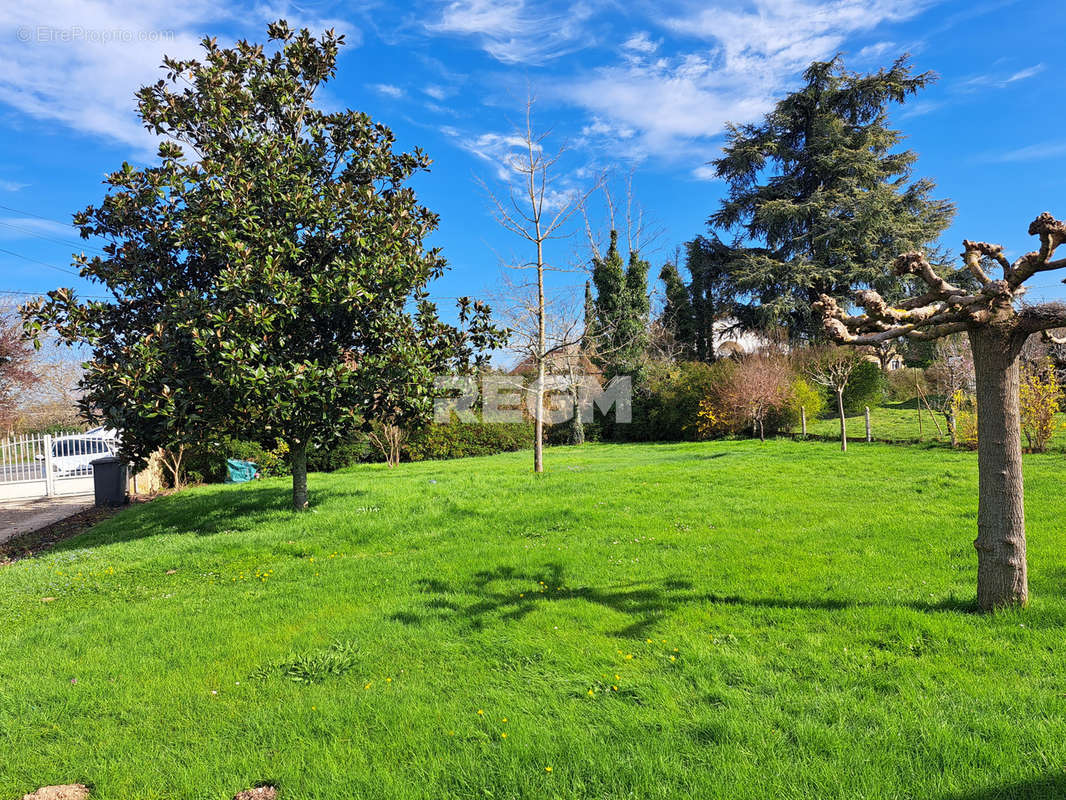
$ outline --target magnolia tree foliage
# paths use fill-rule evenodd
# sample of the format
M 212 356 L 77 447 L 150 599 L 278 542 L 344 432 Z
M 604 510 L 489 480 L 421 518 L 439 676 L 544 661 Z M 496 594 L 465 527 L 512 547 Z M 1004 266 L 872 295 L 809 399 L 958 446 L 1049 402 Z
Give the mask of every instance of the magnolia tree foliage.
M 108 239 L 104 256 L 76 260 L 83 276 L 103 284 L 113 298 L 83 303 L 65 288 L 24 309 L 31 332 L 54 329 L 69 342 L 86 341 L 93 351 L 84 381 L 83 408 L 123 431 L 124 456 L 142 463 L 156 447 L 196 443 L 210 432 L 226 430 L 263 441 L 282 440 L 291 451 L 294 507 L 305 508 L 307 448 L 327 445 L 354 425 L 374 419 L 401 425 L 431 413 L 434 374 L 463 368 L 499 338 L 483 304 L 459 300 L 460 328 L 441 322 L 424 289 L 446 266 L 438 251 L 423 245 L 438 217 L 419 204 L 407 181 L 431 162 L 421 151 L 395 153 L 392 131 L 356 110 L 324 111 L 314 104 L 315 91 L 332 77 L 343 37 L 327 30 L 319 39 L 280 20 L 268 27 L 273 50 L 242 40 L 230 49 L 204 38 L 202 60 L 165 58 L 166 78 L 137 92 L 138 109 L 147 129 L 164 137 L 157 165 L 139 169 L 127 164 L 107 177 L 104 202 L 74 215 L 83 235 Z
M 1066 268 L 1066 259 L 1054 259 L 1055 250 L 1066 240 L 1066 224 L 1043 212 L 1029 227 L 1029 234 L 1039 238 L 1039 249 L 1010 262 L 999 245 L 965 240 L 962 260 L 977 288 L 971 291 L 940 276 L 921 252 L 904 253 L 895 260 L 896 275 L 917 277 L 925 286 L 925 292 L 891 304 L 873 290 L 859 290 L 853 298 L 865 313 L 851 315 L 833 298 L 824 294 L 814 308 L 822 314 L 826 333 L 839 342 L 863 346 L 903 337 L 927 340 L 958 333 L 967 333 L 972 351 L 976 386 L 979 468 L 978 534 L 975 544 L 978 555 L 978 605 L 983 609 L 1027 604 L 1028 594 L 1019 403 L 1019 357 L 1028 338 L 1066 325 L 1066 303 L 1021 304 L 1025 282 L 1035 274 Z M 1000 279 L 988 273 L 989 263 L 1002 271 Z

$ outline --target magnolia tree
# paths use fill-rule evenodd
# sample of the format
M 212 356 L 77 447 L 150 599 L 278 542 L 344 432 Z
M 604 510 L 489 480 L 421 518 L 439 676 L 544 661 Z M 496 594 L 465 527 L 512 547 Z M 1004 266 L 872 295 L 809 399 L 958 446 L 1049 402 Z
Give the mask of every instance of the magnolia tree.
M 983 610 L 1027 604 L 1028 594 L 1019 401 L 1019 356 L 1028 338 L 1066 325 L 1066 303 L 1020 305 L 1025 282 L 1036 273 L 1066 268 L 1066 259 L 1054 260 L 1055 249 L 1066 241 L 1066 224 L 1044 212 L 1029 227 L 1029 234 L 1039 237 L 1040 248 L 1010 262 L 999 245 L 965 240 L 962 260 L 979 288 L 967 292 L 938 275 L 921 252 L 899 255 L 894 266 L 898 276 L 914 275 L 925 284 L 926 292 L 890 305 L 878 293 L 868 290 L 856 292 L 855 299 L 866 313 L 851 316 L 824 294 L 815 308 L 822 313 L 826 332 L 839 342 L 869 346 L 893 338 L 934 339 L 954 333 L 967 333 L 971 344 L 975 372 L 978 425 L 979 492 L 978 535 L 974 544 L 978 555 L 978 606 Z M 996 279 L 987 272 L 991 264 L 1002 269 L 1002 278 Z
M 355 110 L 323 110 L 314 103 L 316 91 L 333 76 L 342 37 L 328 31 L 318 38 L 279 21 L 268 28 L 273 50 L 242 40 L 229 49 L 205 38 L 202 60 L 165 58 L 166 79 L 138 91 L 139 111 L 146 128 L 164 137 L 157 165 L 139 169 L 127 164 L 107 177 L 108 192 L 102 203 L 74 216 L 82 235 L 106 238 L 105 256 L 77 259 L 82 275 L 103 285 L 113 299 L 81 303 L 71 290 L 60 290 L 24 309 L 29 330 L 38 335 L 53 328 L 64 341 L 86 343 L 92 350 L 83 384 L 83 408 L 122 430 L 123 455 L 139 463 L 158 447 L 193 444 L 210 431 L 227 430 L 246 438 L 287 443 L 291 457 L 294 508 L 306 508 L 308 448 L 328 446 L 353 426 L 372 420 L 397 425 L 432 413 L 435 374 L 460 370 L 500 340 L 483 304 L 460 299 L 457 327 L 440 321 L 425 288 L 446 267 L 438 251 L 423 246 L 438 217 L 419 203 L 408 181 L 431 163 L 421 151 L 395 152 L 391 130 Z

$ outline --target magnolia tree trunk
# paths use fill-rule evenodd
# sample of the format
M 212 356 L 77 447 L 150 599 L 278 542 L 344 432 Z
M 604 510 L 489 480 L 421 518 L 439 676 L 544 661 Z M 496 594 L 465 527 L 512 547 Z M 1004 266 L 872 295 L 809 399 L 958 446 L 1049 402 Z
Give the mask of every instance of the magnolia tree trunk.
M 308 507 L 307 484 L 307 445 L 305 441 L 290 444 L 290 452 L 293 488 L 293 505 L 295 510 L 300 511 L 304 510 Z
M 1027 604 L 1028 597 L 1019 400 L 1019 355 L 1024 338 L 1000 334 L 994 327 L 973 329 L 969 334 L 973 352 L 976 377 L 979 479 L 978 536 L 974 543 L 978 556 L 978 606 L 985 611 L 1001 607 Z
M 840 429 L 841 447 L 843 452 L 847 452 L 846 421 L 843 400 L 843 388 L 836 389 Z

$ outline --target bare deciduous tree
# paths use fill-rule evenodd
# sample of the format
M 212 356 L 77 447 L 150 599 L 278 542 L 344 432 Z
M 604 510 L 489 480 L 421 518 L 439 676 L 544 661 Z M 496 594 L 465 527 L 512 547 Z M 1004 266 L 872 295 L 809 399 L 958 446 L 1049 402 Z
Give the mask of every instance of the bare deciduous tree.
M 31 363 L 33 351 L 26 340 L 21 319 L 13 307 L 5 306 L 0 309 L 0 430 L 6 433 L 12 430 L 17 416 L 18 391 L 36 381 L 36 376 L 31 367 Z
M 484 186 L 494 206 L 496 219 L 500 225 L 532 246 L 535 255 L 531 261 L 509 264 L 510 269 L 535 271 L 535 305 L 527 309 L 535 323 L 535 335 L 528 350 L 536 371 L 534 415 L 534 472 L 543 472 L 544 392 L 547 360 L 560 345 L 549 347 L 549 326 L 545 280 L 546 272 L 560 269 L 550 264 L 545 249 L 547 243 L 566 235 L 565 228 L 596 186 L 584 191 L 556 189 L 559 176 L 555 170 L 566 148 L 546 155 L 544 145 L 551 131 L 535 131 L 533 117 L 534 99 L 529 97 L 526 103 L 524 125 L 515 135 L 520 144 L 516 152 L 504 158 L 502 166 L 516 179 L 509 181 L 505 199 Z
M 968 394 L 973 391 L 975 378 L 972 353 L 967 340 L 960 334 L 952 334 L 941 339 L 936 343 L 935 360 L 926 372 L 933 394 L 930 402 L 935 409 L 945 416 L 952 447 L 958 447 L 958 422 L 957 418 L 958 392 Z
M 764 422 L 772 411 L 782 408 L 788 402 L 792 373 L 786 358 L 776 353 L 758 353 L 743 358 L 727 380 L 723 399 L 733 407 L 746 422 L 750 422 L 758 434 L 760 441 L 765 441 Z
M 836 397 L 842 451 L 847 452 L 846 418 L 844 408 L 843 396 L 854 370 L 866 361 L 865 357 L 856 351 L 848 348 L 831 348 L 823 350 L 815 350 L 806 357 L 805 371 L 812 381 L 832 391 Z
M 1025 282 L 1035 274 L 1065 268 L 1066 259 L 1054 260 L 1054 252 L 1066 239 L 1066 224 L 1044 212 L 1029 225 L 1029 234 L 1039 237 L 1039 249 L 1010 262 L 1000 245 L 964 240 L 962 259 L 979 286 L 972 292 L 953 285 L 937 274 L 923 254 L 916 251 L 899 256 L 895 263 L 896 274 L 917 276 L 926 286 L 926 292 L 890 306 L 876 291 L 858 291 L 854 298 L 866 313 L 849 316 L 832 298 L 822 296 L 818 305 L 828 334 L 841 343 L 868 345 L 903 336 L 918 339 L 933 339 L 956 333 L 967 333 L 974 357 L 978 423 L 979 493 L 978 534 L 974 544 L 978 555 L 978 606 L 984 610 L 1027 604 L 1028 592 L 1019 399 L 1019 356 L 1027 339 L 1066 325 L 1066 303 L 1020 304 Z M 996 280 L 987 273 L 985 264 L 997 264 L 1002 270 L 1002 278 Z

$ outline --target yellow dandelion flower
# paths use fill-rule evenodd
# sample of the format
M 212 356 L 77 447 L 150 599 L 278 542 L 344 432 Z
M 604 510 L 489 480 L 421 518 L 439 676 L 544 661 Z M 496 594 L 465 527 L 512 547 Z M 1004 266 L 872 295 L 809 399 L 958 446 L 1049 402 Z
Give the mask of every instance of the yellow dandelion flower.
M 631 654 L 627 654 L 625 657 L 626 660 L 631 660 L 633 657 L 633 655 Z
M 508 722 L 508 718 L 505 717 L 501 719 L 503 723 L 507 723 Z
M 620 675 L 616 674 L 614 675 L 616 681 L 620 681 L 621 680 Z
M 552 772 L 552 768 L 551 766 L 547 766 L 546 765 L 545 770 L 547 773 L 551 773 Z
M 508 734 L 505 732 L 501 732 L 501 738 L 507 738 Z
M 672 655 L 670 657 L 670 661 L 674 662 L 675 660 L 676 662 L 676 657 Z
M 371 687 L 372 683 L 373 682 L 369 682 L 365 684 L 364 689 L 367 690 Z
M 618 691 L 618 687 L 617 685 L 613 685 L 612 688 L 612 690 L 616 692 Z
M 594 694 L 595 694 L 593 689 L 591 689 L 587 691 L 589 696 L 594 696 Z
M 477 715 L 482 716 L 484 715 L 484 713 L 482 709 L 478 709 L 477 711 Z
M 392 682 L 392 678 L 390 677 L 389 676 L 386 680 L 387 683 L 391 683 Z
M 649 639 L 646 639 L 646 643 L 652 643 L 652 641 L 649 637 Z

